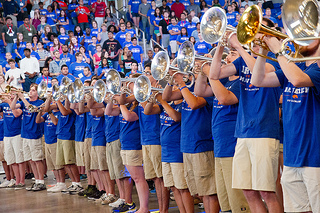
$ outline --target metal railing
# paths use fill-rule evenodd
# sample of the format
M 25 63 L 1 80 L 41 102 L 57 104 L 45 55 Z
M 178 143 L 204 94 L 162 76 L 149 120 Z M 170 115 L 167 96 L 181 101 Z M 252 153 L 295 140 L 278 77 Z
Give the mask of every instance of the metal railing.
M 139 30 L 142 34 L 143 47 L 144 53 L 144 58 L 147 58 L 147 52 L 146 54 L 147 49 L 146 44 L 145 32 L 143 31 L 138 27 L 135 28 L 136 32 L 137 42 L 139 42 Z

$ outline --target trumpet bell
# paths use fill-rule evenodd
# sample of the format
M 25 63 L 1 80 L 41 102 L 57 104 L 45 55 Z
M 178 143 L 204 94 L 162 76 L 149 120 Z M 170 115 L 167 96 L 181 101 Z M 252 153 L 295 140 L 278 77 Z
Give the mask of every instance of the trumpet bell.
M 194 67 L 195 53 L 193 44 L 189 41 L 186 41 L 182 43 L 179 49 L 177 57 L 177 62 L 179 70 L 183 72 L 188 72 Z
M 73 84 L 74 90 L 75 101 L 77 102 L 81 102 L 79 101 L 83 100 L 84 96 L 84 87 L 82 81 L 80 79 L 76 79 Z
M 68 90 L 68 86 L 71 84 L 71 80 L 67 77 L 66 76 L 62 78 L 60 86 L 60 91 L 62 95 L 67 95 Z
M 167 75 L 169 68 L 170 64 L 170 60 L 167 52 L 163 51 L 159 51 L 154 57 L 151 64 L 151 73 L 154 79 L 157 80 L 161 80 Z
M 282 10 L 282 19 L 285 31 L 286 31 L 289 37 L 293 39 L 298 38 L 314 37 L 318 37 L 320 28 L 319 27 L 319 20 L 320 14 L 319 5 L 316 0 L 286 0 L 283 5 Z M 307 46 L 315 40 L 301 40 L 293 41 L 296 43 L 303 46 Z
M 37 89 L 38 97 L 41 99 L 45 98 L 47 93 L 47 83 L 45 81 L 41 81 L 41 83 L 39 84 Z
M 110 69 L 106 75 L 106 86 L 109 91 L 113 94 L 119 94 L 121 91 L 121 77 L 117 70 L 113 69 Z
M 227 26 L 227 17 L 225 12 L 222 8 L 218 7 L 213 7 L 208 10 L 204 14 L 200 24 L 200 32 L 202 37 L 207 43 L 212 44 L 217 42 L 222 38 L 225 33 Z
M 75 91 L 74 84 L 75 83 L 72 83 L 68 85 L 67 90 L 67 96 L 70 103 L 76 103 Z
M 93 96 L 95 100 L 97 103 L 101 103 L 103 102 L 105 97 L 106 97 L 107 91 L 106 85 L 103 80 L 99 79 L 101 80 L 97 80 L 94 86 L 93 92 Z
M 151 94 L 151 84 L 149 78 L 145 76 L 141 75 L 136 80 L 134 84 L 133 95 L 134 93 L 135 99 L 139 102 L 144 102 L 148 100 Z
M 52 96 L 53 100 L 58 101 L 60 99 L 61 95 L 60 89 L 58 84 L 54 84 L 52 88 Z

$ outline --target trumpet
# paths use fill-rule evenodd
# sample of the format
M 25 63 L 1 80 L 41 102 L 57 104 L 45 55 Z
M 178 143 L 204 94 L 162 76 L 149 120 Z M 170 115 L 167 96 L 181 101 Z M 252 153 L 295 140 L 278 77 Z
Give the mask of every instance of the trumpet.
M 129 88 L 128 89 L 128 84 L 132 82 L 135 82 L 136 78 L 121 78 L 121 77 L 117 70 L 113 69 L 110 69 L 106 75 L 106 86 L 109 92 L 110 91 L 113 95 L 124 93 L 130 94 L 131 92 Z M 121 87 L 122 82 L 127 82 L 124 87 Z
M 135 99 L 139 102 L 143 102 L 147 101 L 151 97 L 152 91 L 160 92 L 162 93 L 164 89 L 152 87 L 151 84 L 151 83 L 148 77 L 141 75 L 136 80 L 134 84 L 133 95 L 134 93 Z M 153 98 L 154 100 L 154 97 Z
M 5 88 L 4 92 L 6 93 L 17 92 L 25 94 L 28 94 L 26 92 L 15 88 L 13 86 L 7 85 Z

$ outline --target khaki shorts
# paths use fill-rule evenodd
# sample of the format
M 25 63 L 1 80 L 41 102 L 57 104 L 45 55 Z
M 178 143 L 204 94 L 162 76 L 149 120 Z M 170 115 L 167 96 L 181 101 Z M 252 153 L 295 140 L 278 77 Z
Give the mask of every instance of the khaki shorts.
M 106 146 L 92 146 L 91 149 L 91 162 L 90 169 L 93 170 L 102 170 L 100 171 L 108 170 L 108 166 L 106 158 Z
M 75 145 L 75 141 L 73 140 L 65 140 L 57 139 L 57 143 L 56 158 L 56 165 L 64 165 L 75 164 L 76 162 Z
M 119 139 L 112 142 L 106 144 L 106 155 L 109 172 L 111 180 L 120 179 L 126 177 L 130 177 L 130 175 L 128 171 L 126 169 L 122 161 L 121 155 L 120 154 L 121 148 L 121 144 Z
M 82 149 L 83 147 L 83 156 L 84 164 L 86 172 L 90 171 L 91 157 L 91 150 L 92 138 L 85 138 L 84 143 Z
M 122 160 L 124 165 L 133 166 L 141 166 L 143 165 L 143 161 L 142 150 L 121 150 L 120 153 Z
M 281 143 L 279 143 L 279 152 L 282 153 L 283 153 L 283 144 Z
M 145 176 L 146 179 L 152 179 L 157 177 L 159 178 L 163 176 L 162 173 L 161 153 L 161 145 L 144 145 L 142 146 L 143 158 L 143 164 Z
M 214 161 L 214 156 L 213 151 L 209 151 L 205 152 L 197 153 L 193 154 L 187 153 L 183 153 L 184 169 L 184 173 L 189 190 L 192 196 L 198 194 L 199 196 L 212 195 L 217 193 L 216 188 L 215 180 Z
M 172 163 L 162 162 L 162 166 L 164 185 L 166 187 L 171 187 L 173 186 L 177 188 L 178 189 L 186 189 L 188 188 L 185 177 L 184 176 L 184 167 L 183 163 Z
M 226 157 L 224 158 L 215 158 L 215 174 L 217 190 L 217 194 L 221 210 L 221 211 L 226 212 L 231 210 L 233 212 L 246 213 L 250 212 L 249 206 L 245 197 L 241 189 L 232 189 L 232 169 L 233 157 Z
M 21 135 L 15 135 L 17 136 L 9 137 L 4 137 L 3 142 L 4 140 L 4 156 L 5 160 L 7 163 L 7 165 L 10 165 L 16 163 L 18 164 L 24 162 L 23 149 L 23 143 L 21 137 Z
M 44 159 L 44 156 L 42 144 L 42 138 L 36 139 L 30 139 L 22 138 L 23 143 L 23 147 L 24 161 L 28 161 L 30 160 L 35 161 L 39 161 Z
M 79 166 L 84 166 L 83 154 L 83 150 L 84 142 L 77 142 L 76 140 L 75 144 L 76 158 L 76 165 Z
M 63 168 L 63 166 L 61 165 L 56 165 L 56 155 L 57 143 L 53 143 L 55 144 L 45 144 L 45 154 L 46 158 L 47 170 L 58 170 Z
M 283 190 L 284 202 L 284 208 L 285 212 L 320 212 L 320 167 L 301 167 L 297 168 L 284 166 L 283 173 L 282 172 L 281 182 Z
M 178 45 L 176 41 L 170 41 L 170 45 L 171 51 L 172 53 L 176 53 L 178 50 Z
M 5 161 L 4 156 L 4 141 L 0 141 L 0 161 Z
M 245 189 L 261 191 L 271 191 L 275 192 L 276 188 L 276 183 L 278 171 L 279 151 L 279 140 L 274 139 L 270 138 L 238 138 L 237 143 L 235 149 L 235 153 L 233 161 L 232 182 L 232 187 L 239 189 Z

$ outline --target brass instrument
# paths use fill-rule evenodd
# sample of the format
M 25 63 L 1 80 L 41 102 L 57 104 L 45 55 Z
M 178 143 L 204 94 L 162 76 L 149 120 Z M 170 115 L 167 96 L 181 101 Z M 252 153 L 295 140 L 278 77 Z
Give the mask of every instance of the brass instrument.
M 17 92 L 27 94 L 25 91 L 17 89 L 9 85 L 8 84 L 5 88 L 5 92 L 4 90 L 5 93 Z
M 151 83 L 148 77 L 141 75 L 136 80 L 134 84 L 133 95 L 134 93 L 135 99 L 139 102 L 144 102 L 148 100 L 151 97 L 152 91 L 161 92 L 163 92 L 164 89 L 152 87 L 151 84 Z
M 113 95 L 124 93 L 130 94 L 131 92 L 129 88 L 128 87 L 128 83 L 135 82 L 136 78 L 121 78 L 121 77 L 117 70 L 113 69 L 110 69 L 106 75 L 106 86 L 109 92 L 110 91 Z M 126 82 L 127 83 L 123 86 L 125 87 L 121 87 L 122 83 L 122 82 Z

